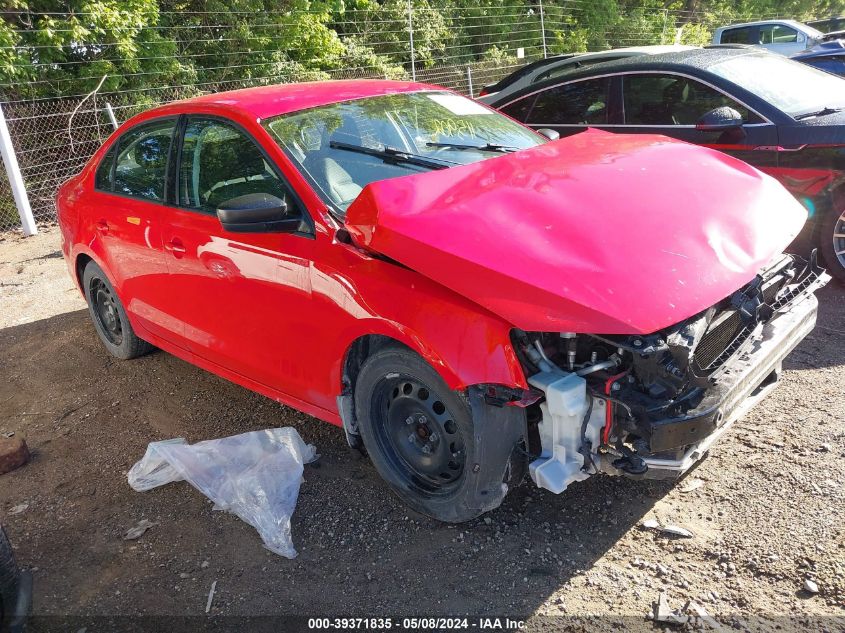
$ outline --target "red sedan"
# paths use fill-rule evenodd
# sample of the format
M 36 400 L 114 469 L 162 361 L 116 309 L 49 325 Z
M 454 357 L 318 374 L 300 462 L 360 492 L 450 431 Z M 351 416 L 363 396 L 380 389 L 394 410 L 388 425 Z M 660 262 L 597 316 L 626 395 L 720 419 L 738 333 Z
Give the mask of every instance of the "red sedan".
M 414 83 L 355 81 L 265 87 L 199 97 L 150 110 L 125 123 L 60 191 L 57 202 L 68 269 L 87 300 L 94 325 L 107 350 L 126 360 L 158 347 L 235 382 L 343 428 L 351 446 L 366 449 L 381 475 L 410 507 L 441 520 L 462 522 L 496 506 L 525 475 L 554 493 L 594 473 L 675 478 L 689 468 L 742 412 L 777 381 L 781 361 L 815 324 L 815 291 L 827 278 L 814 262 L 781 254 L 807 219 L 805 210 L 776 181 L 732 157 L 658 136 L 624 136 L 592 131 L 553 141 L 476 102 L 442 89 Z

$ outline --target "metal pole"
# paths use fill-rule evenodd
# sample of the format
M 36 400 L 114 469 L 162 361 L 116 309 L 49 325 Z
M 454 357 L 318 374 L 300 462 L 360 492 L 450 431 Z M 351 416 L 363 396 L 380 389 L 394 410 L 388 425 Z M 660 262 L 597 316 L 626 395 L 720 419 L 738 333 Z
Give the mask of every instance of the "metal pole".
M 544 21 L 544 10 L 542 0 L 539 0 L 539 5 L 541 28 L 541 33 L 543 52 L 543 57 L 547 59 L 547 47 L 545 30 Z
M 28 197 L 20 170 L 3 110 L 0 105 L 0 152 L 9 180 L 15 202 L 21 221 L 24 234 L 28 236 L 38 232 L 31 209 Z
M 407 0 L 408 14 L 409 36 L 410 46 L 411 68 L 412 76 L 412 80 L 416 81 L 415 59 L 414 40 L 414 36 L 412 14 L 412 0 Z
M 468 85 L 469 95 L 472 99 L 474 96 L 472 77 L 472 70 L 469 64 L 466 67 L 466 72 Z
M 117 130 L 119 126 L 111 105 L 109 102 L 106 102 L 105 107 L 108 117 L 114 130 Z

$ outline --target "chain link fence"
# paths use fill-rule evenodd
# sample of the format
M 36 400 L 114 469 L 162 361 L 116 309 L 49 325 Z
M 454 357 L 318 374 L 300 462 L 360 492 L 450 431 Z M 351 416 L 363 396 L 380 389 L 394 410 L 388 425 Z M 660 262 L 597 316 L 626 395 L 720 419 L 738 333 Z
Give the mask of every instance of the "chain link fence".
M 43 44 L 31 44 L 25 52 L 39 73 L 28 85 L 0 84 L 0 106 L 3 110 L 36 224 L 44 225 L 55 221 L 54 199 L 59 186 L 81 168 L 113 130 L 104 105 L 110 104 L 119 123 L 154 105 L 206 93 L 260 85 L 309 80 L 362 78 L 403 78 L 443 86 L 474 97 L 483 86 L 499 80 L 526 62 L 568 50 L 586 50 L 591 41 L 598 48 L 667 43 L 681 40 L 679 26 L 691 26 L 694 38 L 707 40 L 710 26 L 700 24 L 693 12 L 656 9 L 626 16 L 625 28 L 578 27 L 573 18 L 584 0 L 560 0 L 560 4 L 544 6 L 542 0 L 526 0 L 525 5 L 494 11 L 474 11 L 456 8 L 450 15 L 439 14 L 421 0 L 407 1 L 407 12 L 402 13 L 403 1 L 399 0 L 399 8 L 392 17 L 360 19 L 353 13 L 347 21 L 331 24 L 340 43 L 358 56 L 346 66 L 329 70 L 310 70 L 307 63 L 269 62 L 240 63 L 241 56 L 269 50 L 221 50 L 235 29 L 216 14 L 203 11 L 187 36 L 175 26 L 156 26 L 158 41 L 173 41 L 184 59 L 202 60 L 205 66 L 194 68 L 190 80 L 168 85 L 173 75 L 157 70 L 134 72 L 117 78 L 130 85 L 141 75 L 148 85 L 142 88 L 104 89 L 81 93 L 104 84 L 95 62 L 113 43 L 94 44 L 90 62 L 41 63 Z M 6 172 L 0 164 L 0 232 L 19 229 L 21 225 Z M 252 24 L 262 27 L 260 46 L 271 47 L 284 37 L 284 27 L 274 24 Z M 359 44 L 364 40 L 375 56 L 361 57 Z M 429 32 L 438 30 L 444 40 L 435 46 Z M 0 45 L 0 54 L 13 50 L 20 53 L 21 46 Z M 55 76 L 56 71 L 71 68 L 73 77 Z M 159 60 L 162 56 L 150 55 L 139 60 Z M 245 44 L 258 37 L 247 35 Z M 25 96 L 36 89 L 39 96 Z M 176 15 L 160 19 L 175 21 Z

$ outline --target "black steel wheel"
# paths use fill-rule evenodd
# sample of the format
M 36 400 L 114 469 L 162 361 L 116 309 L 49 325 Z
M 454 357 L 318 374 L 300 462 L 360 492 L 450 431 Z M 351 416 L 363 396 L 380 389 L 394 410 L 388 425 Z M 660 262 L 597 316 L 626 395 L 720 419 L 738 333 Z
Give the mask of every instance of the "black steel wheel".
M 124 360 L 137 357 L 149 352 L 153 346 L 138 337 L 133 330 L 122 304 L 114 288 L 100 267 L 91 260 L 84 269 L 82 283 L 90 315 L 100 338 L 110 353 L 116 357 Z
M 415 377 L 399 375 L 382 378 L 375 388 L 372 417 L 379 448 L 385 453 L 396 472 L 404 476 L 408 485 L 426 493 L 435 494 L 447 493 L 459 479 L 465 466 L 466 453 L 461 432 L 442 400 L 430 388 Z
M 479 499 L 479 473 L 485 470 L 477 462 L 479 441 L 470 407 L 464 395 L 451 390 L 435 370 L 419 356 L 408 349 L 397 345 L 383 348 L 371 355 L 363 364 L 355 384 L 355 413 L 362 439 L 372 462 L 381 476 L 402 501 L 419 513 L 447 522 L 467 521 L 498 505 L 500 498 L 490 505 Z M 503 461 L 500 469 L 503 473 L 507 467 Z

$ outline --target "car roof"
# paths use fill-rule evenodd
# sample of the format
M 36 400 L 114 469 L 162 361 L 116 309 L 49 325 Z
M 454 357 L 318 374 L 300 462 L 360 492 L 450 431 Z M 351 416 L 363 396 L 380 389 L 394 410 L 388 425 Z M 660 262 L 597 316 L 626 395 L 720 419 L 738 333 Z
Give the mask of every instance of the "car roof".
M 714 48 L 697 48 L 654 55 L 644 55 L 629 57 L 598 63 L 582 68 L 578 68 L 549 80 L 532 85 L 533 87 L 546 86 L 591 76 L 613 74 L 630 70 L 667 70 L 688 71 L 690 67 L 704 70 L 716 64 L 725 60 L 748 55 L 769 56 L 774 54 L 758 47 L 740 48 L 718 47 Z
M 816 31 L 817 29 L 795 20 L 787 19 L 772 19 L 766 20 L 749 22 L 726 25 L 716 30 L 734 29 L 732 28 L 755 26 L 760 26 L 772 24 L 783 24 L 791 26 L 801 30 L 807 30 Z
M 495 83 L 485 86 L 492 93 L 502 91 L 535 74 L 540 74 L 536 71 L 566 71 L 567 66 L 572 65 L 573 70 L 579 68 L 582 62 L 592 60 L 599 60 L 603 57 L 626 57 L 644 55 L 653 55 L 667 52 L 692 49 L 697 47 L 686 45 L 673 45 L 649 45 L 617 48 L 600 51 L 594 51 L 579 53 L 567 53 L 538 60 L 524 66 Z
M 232 111 L 239 111 L 261 119 L 340 102 L 375 96 L 429 90 L 443 90 L 443 88 L 421 83 L 402 81 L 378 80 L 337 80 L 333 81 L 308 82 L 255 87 L 204 95 L 175 102 L 161 108 L 169 110 L 180 110 L 189 112 L 192 105 L 213 104 Z

